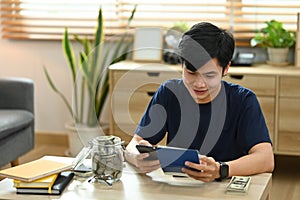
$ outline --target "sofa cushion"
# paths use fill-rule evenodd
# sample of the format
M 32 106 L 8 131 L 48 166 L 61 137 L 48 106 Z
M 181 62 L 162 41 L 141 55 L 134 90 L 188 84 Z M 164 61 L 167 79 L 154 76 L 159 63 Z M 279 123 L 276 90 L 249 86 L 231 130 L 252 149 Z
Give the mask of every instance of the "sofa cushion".
M 34 116 L 32 113 L 24 110 L 17 110 L 12 109 L 8 110 L 4 109 L 1 109 L 0 112 L 0 139 L 1 139 L 9 135 L 10 134 L 27 127 L 33 122 Z

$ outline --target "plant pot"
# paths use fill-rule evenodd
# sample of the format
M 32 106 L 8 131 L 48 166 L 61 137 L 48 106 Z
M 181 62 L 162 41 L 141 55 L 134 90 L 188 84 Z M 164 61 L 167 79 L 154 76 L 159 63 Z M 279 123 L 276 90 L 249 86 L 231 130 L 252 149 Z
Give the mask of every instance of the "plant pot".
M 99 125 L 94 127 L 90 127 L 83 124 L 77 124 L 71 123 L 67 123 L 66 122 L 65 127 L 68 131 L 69 147 L 68 151 L 66 153 L 67 156 L 70 156 L 75 157 L 80 151 L 84 146 L 87 146 L 89 141 L 98 136 L 106 135 L 104 129 L 108 129 L 108 125 Z
M 283 66 L 288 65 L 288 58 L 289 48 L 270 48 L 270 46 L 267 50 L 269 59 L 267 62 L 269 64 L 274 65 L 278 65 Z

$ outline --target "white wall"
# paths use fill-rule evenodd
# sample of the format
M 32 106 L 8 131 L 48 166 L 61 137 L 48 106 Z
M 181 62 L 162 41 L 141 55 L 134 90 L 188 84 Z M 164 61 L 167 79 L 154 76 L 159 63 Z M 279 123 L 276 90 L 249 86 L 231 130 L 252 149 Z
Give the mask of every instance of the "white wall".
M 68 65 L 64 57 L 60 41 L 38 41 L 8 40 L 0 38 L 0 77 L 8 77 L 12 76 L 27 77 L 33 79 L 35 86 L 35 115 L 36 119 L 35 124 L 36 131 L 43 132 L 65 132 L 64 123 L 71 120 L 71 117 L 61 99 L 51 89 L 48 84 L 43 71 L 43 66 L 47 67 L 49 72 L 57 86 L 70 100 L 71 96 L 71 78 Z

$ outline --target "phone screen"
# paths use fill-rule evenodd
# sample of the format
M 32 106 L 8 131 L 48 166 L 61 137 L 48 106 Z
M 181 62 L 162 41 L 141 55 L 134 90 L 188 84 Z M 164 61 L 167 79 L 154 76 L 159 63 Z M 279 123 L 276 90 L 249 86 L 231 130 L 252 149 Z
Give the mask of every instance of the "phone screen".
M 140 145 L 136 145 L 137 150 L 141 153 L 149 153 L 149 157 L 143 159 L 146 160 L 156 160 L 158 159 L 157 154 L 157 147 L 153 146 Z

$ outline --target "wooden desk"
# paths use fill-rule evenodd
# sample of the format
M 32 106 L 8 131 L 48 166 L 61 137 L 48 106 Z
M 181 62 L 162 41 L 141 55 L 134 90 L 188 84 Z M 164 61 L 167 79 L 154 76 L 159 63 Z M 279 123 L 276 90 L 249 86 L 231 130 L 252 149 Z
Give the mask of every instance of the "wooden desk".
M 108 199 L 125 200 L 133 199 L 146 200 L 157 200 L 161 199 L 166 200 L 185 199 L 190 200 L 195 199 L 199 200 L 204 199 L 223 199 L 237 199 L 241 200 L 245 199 L 249 200 L 260 199 L 269 199 L 269 194 L 271 190 L 272 180 L 272 174 L 266 173 L 253 176 L 252 177 L 251 183 L 247 194 L 243 195 L 235 194 L 226 194 L 225 189 L 229 181 L 204 183 L 202 185 L 193 187 L 181 186 L 173 186 L 163 183 L 154 182 L 149 176 L 137 173 L 131 166 L 126 166 L 120 181 L 110 186 L 103 183 L 88 183 L 87 179 L 83 180 L 78 180 L 74 179 L 66 189 L 61 196 L 33 195 L 17 195 L 11 179 L 5 179 L 0 182 L 0 199 L 20 199 L 24 200 L 45 199 L 65 199 L 69 200 L 71 199 L 75 200 L 79 199 L 84 200 Z

